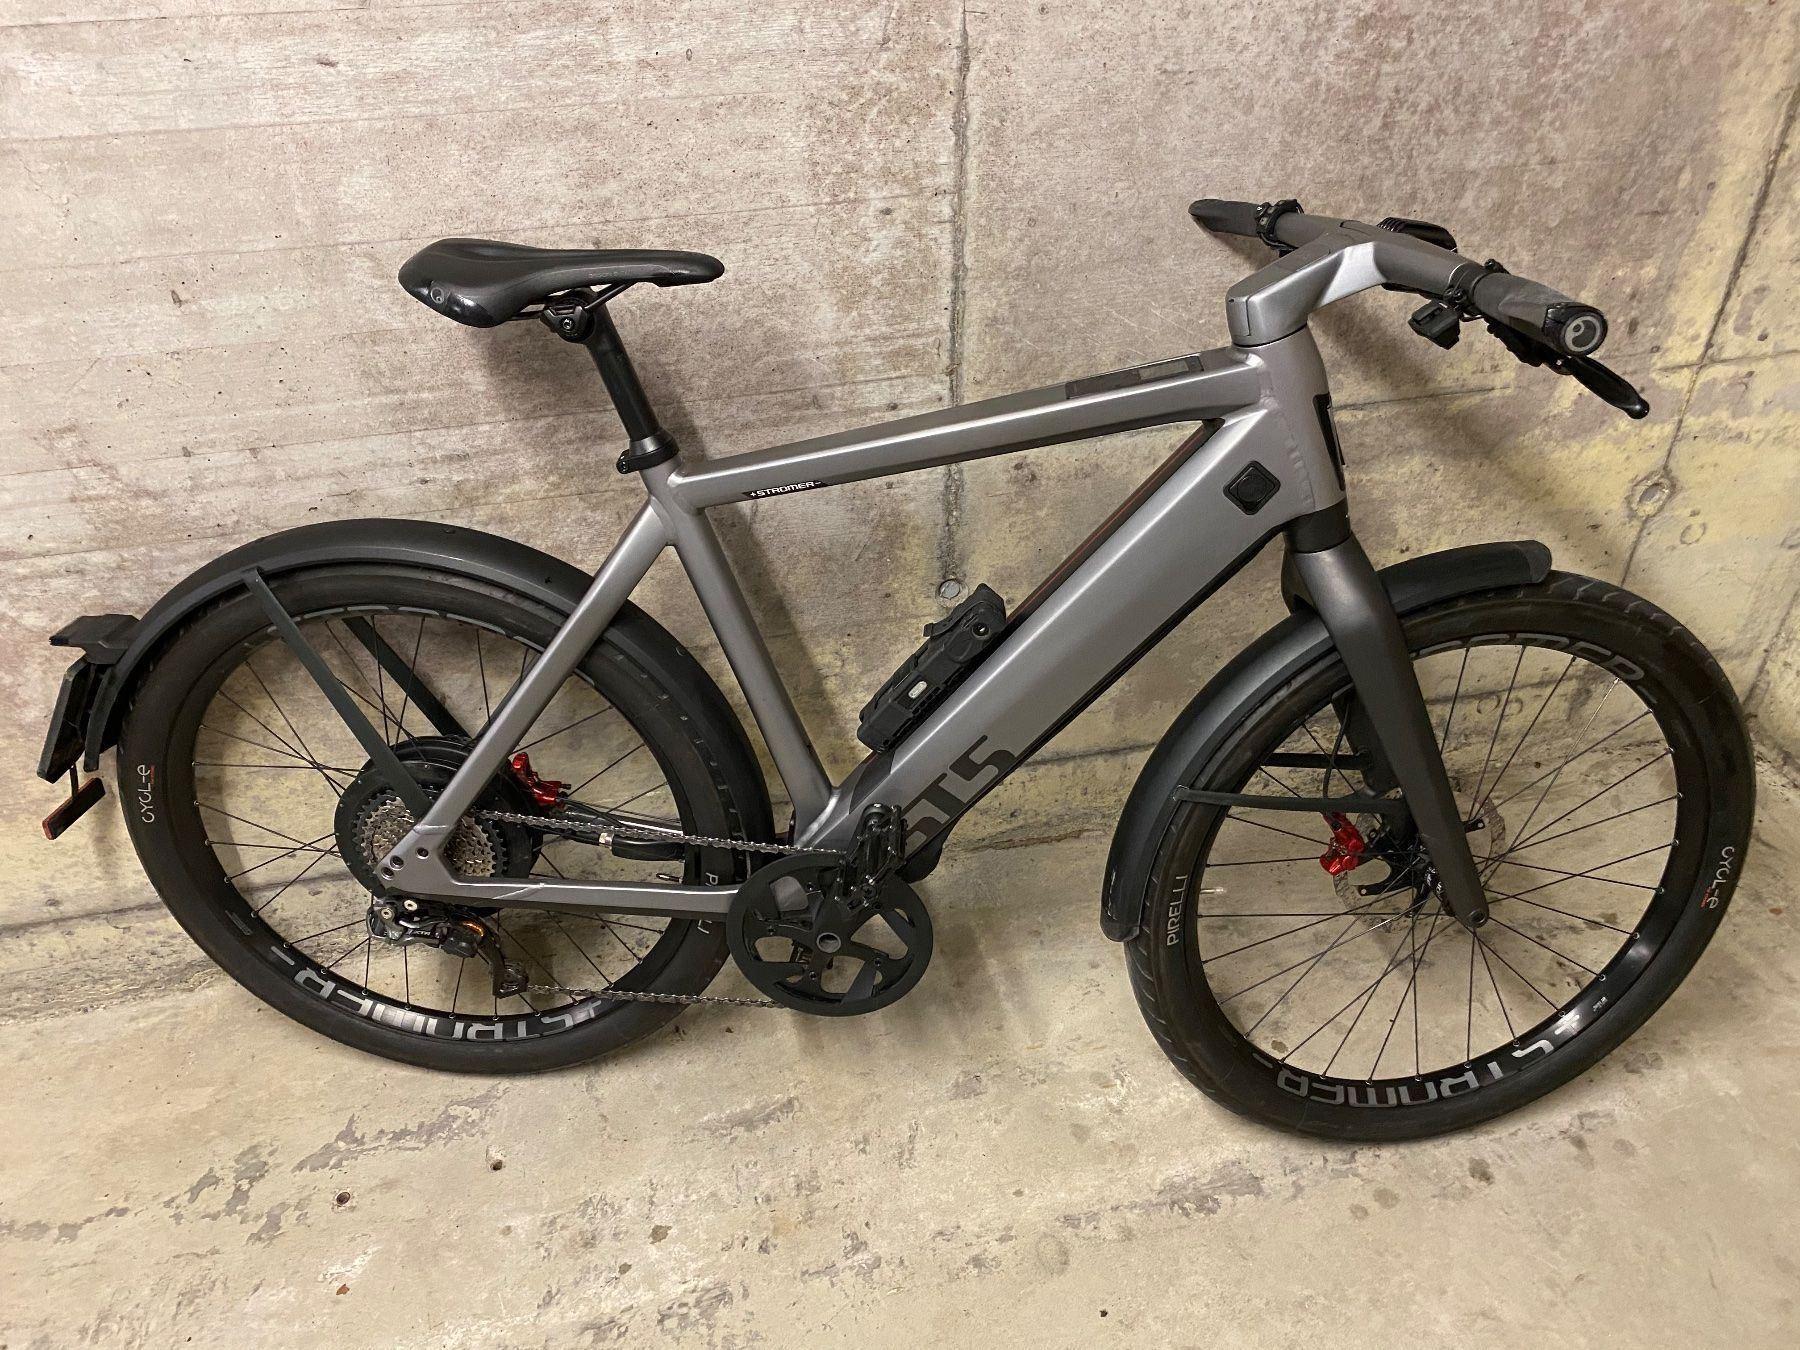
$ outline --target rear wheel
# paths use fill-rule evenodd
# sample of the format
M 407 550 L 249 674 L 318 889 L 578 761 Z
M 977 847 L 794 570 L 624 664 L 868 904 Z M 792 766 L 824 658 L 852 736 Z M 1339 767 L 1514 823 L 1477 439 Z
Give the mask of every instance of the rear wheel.
M 1424 882 L 1425 857 L 1410 829 L 1387 816 L 1331 817 L 1248 806 L 1181 805 L 1161 838 L 1152 875 L 1152 918 L 1127 951 L 1140 1008 L 1165 1051 L 1195 1084 L 1241 1114 L 1326 1138 L 1393 1140 L 1461 1128 L 1517 1107 L 1585 1071 L 1636 1029 L 1676 988 L 1715 931 L 1748 843 L 1753 792 L 1749 752 L 1737 701 L 1716 664 L 1687 630 L 1643 600 L 1599 582 L 1553 573 L 1543 584 L 1451 602 L 1407 616 L 1403 625 L 1487 891 L 1492 922 L 1475 934 L 1460 926 Z M 1335 652 L 1254 700 L 1223 749 L 1182 777 L 1188 785 L 1233 793 L 1340 797 L 1371 790 L 1357 746 L 1356 698 Z
M 487 930 L 489 947 L 524 973 L 529 989 L 497 998 L 489 960 L 439 943 L 397 943 L 369 921 L 382 899 L 375 864 L 412 824 L 408 813 L 251 597 L 224 599 L 186 627 L 144 680 L 123 729 L 119 748 L 127 824 L 146 871 L 170 910 L 199 945 L 243 986 L 290 1017 L 350 1045 L 432 1068 L 494 1072 L 551 1069 L 620 1048 L 674 1019 L 681 1006 L 577 996 L 563 990 L 612 989 L 669 994 L 700 993 L 727 956 L 720 925 L 695 921 L 505 909 L 454 914 Z M 274 590 L 305 635 L 421 782 L 441 787 L 503 696 L 556 632 L 562 616 L 515 594 L 450 574 L 371 564 L 319 570 L 280 580 Z M 750 796 L 718 729 L 670 695 L 676 681 L 705 679 L 667 635 L 646 621 L 633 644 L 603 637 L 520 741 L 532 773 L 569 784 L 574 801 L 664 820 L 709 837 L 766 832 L 766 806 Z M 539 812 L 518 772 L 499 775 L 451 837 L 452 864 L 466 874 L 649 880 L 654 872 L 685 872 L 685 880 L 736 877 L 732 854 L 689 851 L 687 863 L 634 861 L 500 817 Z

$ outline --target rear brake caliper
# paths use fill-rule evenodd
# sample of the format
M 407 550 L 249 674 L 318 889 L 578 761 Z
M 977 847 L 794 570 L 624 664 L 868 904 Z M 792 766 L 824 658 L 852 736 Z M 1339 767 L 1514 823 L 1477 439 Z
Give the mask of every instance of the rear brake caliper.
M 1324 817 L 1331 830 L 1331 841 L 1328 849 L 1319 859 L 1321 867 L 1334 878 L 1359 867 L 1368 858 L 1368 844 L 1361 832 L 1348 816 L 1340 812 L 1330 812 Z
M 554 810 L 560 806 L 568 784 L 562 781 L 545 779 L 534 770 L 526 752 L 521 751 L 511 755 L 509 766 L 515 779 L 539 807 L 546 810 Z

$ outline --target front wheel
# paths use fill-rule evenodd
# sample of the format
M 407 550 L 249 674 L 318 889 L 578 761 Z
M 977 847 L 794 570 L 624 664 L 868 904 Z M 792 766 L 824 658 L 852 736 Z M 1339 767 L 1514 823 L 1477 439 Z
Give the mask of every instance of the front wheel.
M 1748 845 L 1753 802 L 1752 764 L 1740 707 L 1717 664 L 1689 632 L 1649 603 L 1602 582 L 1554 572 L 1541 584 L 1448 601 L 1404 617 L 1403 626 L 1487 892 L 1492 921 L 1472 934 L 1453 919 L 1426 881 L 1426 856 L 1401 815 L 1330 816 L 1247 806 L 1180 805 L 1155 849 L 1149 919 L 1128 946 L 1128 968 L 1144 1016 L 1171 1061 L 1204 1092 L 1256 1120 L 1327 1138 L 1381 1141 L 1425 1136 L 1472 1125 L 1523 1105 L 1587 1070 L 1641 1025 L 1681 982 L 1718 926 Z M 1252 698 L 1221 748 L 1183 773 L 1184 785 L 1237 794 L 1339 797 L 1374 790 L 1350 679 L 1334 651 Z

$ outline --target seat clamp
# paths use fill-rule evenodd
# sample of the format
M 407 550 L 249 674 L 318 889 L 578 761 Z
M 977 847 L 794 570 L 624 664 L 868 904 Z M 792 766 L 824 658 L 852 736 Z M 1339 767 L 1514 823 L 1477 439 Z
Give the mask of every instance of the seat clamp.
M 620 474 L 640 472 L 672 459 L 676 455 L 678 448 L 675 438 L 660 430 L 648 436 L 632 440 L 617 461 L 617 469 Z

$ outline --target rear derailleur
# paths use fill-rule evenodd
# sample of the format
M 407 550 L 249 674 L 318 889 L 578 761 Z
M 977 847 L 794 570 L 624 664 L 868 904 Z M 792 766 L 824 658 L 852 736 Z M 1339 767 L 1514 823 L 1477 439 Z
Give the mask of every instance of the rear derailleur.
M 372 937 L 399 946 L 428 945 L 460 959 L 481 958 L 490 970 L 494 998 L 499 999 L 522 993 L 529 986 L 525 966 L 506 957 L 498 939 L 479 915 L 416 898 L 376 898 L 369 907 L 367 922 Z

